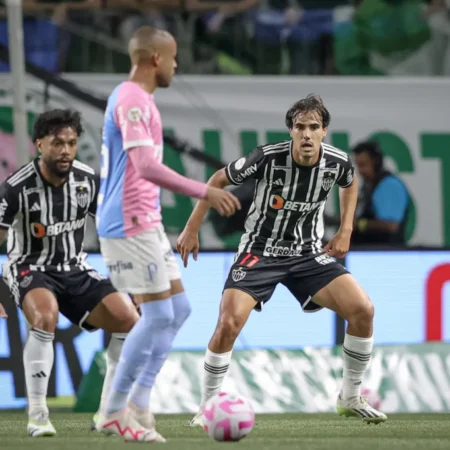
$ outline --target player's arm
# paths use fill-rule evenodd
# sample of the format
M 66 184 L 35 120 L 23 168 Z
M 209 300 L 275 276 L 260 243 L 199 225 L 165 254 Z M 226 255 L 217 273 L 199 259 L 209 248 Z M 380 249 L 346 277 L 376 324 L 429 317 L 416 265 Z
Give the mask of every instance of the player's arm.
M 358 196 L 358 179 L 356 175 L 354 167 L 349 158 L 348 161 L 342 166 L 337 183 L 339 187 L 340 213 L 340 225 L 336 234 L 328 243 L 324 248 L 324 252 L 336 258 L 343 258 L 349 249 L 351 236 L 353 229 L 353 225 Z
M 233 215 L 236 209 L 240 209 L 240 204 L 237 198 L 229 192 L 225 192 L 204 183 L 182 176 L 161 162 L 161 156 L 162 148 L 154 143 L 153 137 L 144 122 L 143 112 L 146 106 L 145 101 L 138 95 L 129 95 L 118 107 L 116 113 L 117 123 L 121 130 L 124 150 L 128 152 L 129 158 L 138 176 L 156 185 L 174 192 L 191 197 L 208 201 L 221 215 Z
M 6 181 L 0 185 L 0 246 L 4 242 L 7 237 L 8 231 L 14 221 L 14 219 L 19 209 L 18 199 L 16 194 L 13 191 L 13 187 Z M 0 318 L 7 318 L 7 315 L 1 303 L 0 304 Z
M 222 189 L 232 184 L 239 185 L 249 178 L 261 178 L 265 161 L 264 153 L 261 148 L 257 148 L 245 158 L 244 157 L 230 163 L 224 168 L 217 171 L 208 181 L 209 186 Z M 177 251 L 181 254 L 185 267 L 187 266 L 188 256 L 192 252 L 196 261 L 199 248 L 198 235 L 202 222 L 208 211 L 209 207 L 208 203 L 204 201 L 199 201 L 195 206 L 182 233 L 177 241 Z
M 100 183 L 100 178 L 97 174 L 90 180 L 91 188 L 91 194 L 90 203 L 88 211 L 88 214 L 95 219 L 97 207 L 98 195 Z
M 261 176 L 262 170 L 265 160 L 263 152 L 261 148 L 257 148 L 246 157 L 241 158 L 228 164 L 225 168 L 218 170 L 209 180 L 207 184 L 212 187 L 223 189 L 231 184 L 235 185 L 239 185 L 249 178 L 257 178 Z M 193 232 L 198 233 L 204 218 L 210 206 L 205 202 L 199 201 L 196 205 L 185 227 Z
M 340 209 L 340 224 L 339 231 L 352 235 L 354 219 L 358 196 L 358 178 L 352 165 L 344 171 L 344 175 L 341 179 L 341 183 L 337 182 L 340 187 L 339 191 Z

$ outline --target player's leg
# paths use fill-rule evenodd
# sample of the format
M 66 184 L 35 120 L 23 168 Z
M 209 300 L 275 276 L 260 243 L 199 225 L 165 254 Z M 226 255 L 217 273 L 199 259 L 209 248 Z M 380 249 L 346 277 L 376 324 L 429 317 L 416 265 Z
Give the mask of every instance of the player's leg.
M 58 305 L 56 297 L 58 293 L 58 286 L 53 283 L 50 277 L 42 273 L 27 270 L 15 277 L 10 272 L 6 279 L 12 295 L 19 307 L 21 307 L 28 324 L 29 330 L 27 341 L 24 348 L 23 359 L 28 402 L 28 432 L 32 437 L 53 436 L 57 433 L 49 419 L 49 413 L 46 401 L 49 380 L 54 360 L 54 350 L 53 343 L 58 317 Z
M 208 399 L 220 392 L 221 387 L 229 366 L 235 341 L 247 321 L 250 314 L 255 307 L 257 302 L 252 295 L 244 291 L 236 289 L 226 289 L 223 294 L 217 325 L 206 350 L 204 368 L 203 388 L 200 409 L 202 410 Z
M 164 346 L 164 351 L 152 349 L 151 353 L 135 383 L 131 392 L 129 405 L 135 412 L 138 419 L 141 424 L 148 428 L 154 425 L 154 419 L 149 410 L 150 398 L 150 394 L 154 384 L 157 375 L 161 369 L 172 347 L 174 339 L 189 316 L 191 312 L 191 307 L 180 278 L 181 276 L 175 256 L 173 254 L 170 243 L 162 228 L 159 231 L 160 246 L 164 261 L 164 267 L 159 269 L 161 275 L 170 280 L 170 301 L 172 306 L 173 316 L 173 320 L 167 327 L 165 336 L 166 342 Z M 135 296 L 138 302 L 143 300 Z M 158 284 L 162 284 L 161 280 Z
M 367 422 L 379 423 L 387 419 L 386 415 L 372 408 L 361 395 L 361 385 L 365 372 L 370 361 L 373 345 L 373 326 L 374 308 L 368 296 L 356 281 L 352 275 L 340 272 L 337 268 L 338 263 L 331 263 L 322 278 L 335 277 L 311 297 L 314 303 L 334 311 L 348 322 L 343 348 L 343 361 L 344 365 L 343 376 L 343 385 L 338 400 L 337 410 L 340 415 L 360 417 Z
M 252 310 L 261 308 L 262 304 L 269 300 L 278 282 L 282 281 L 286 274 L 284 266 L 269 258 L 259 257 L 248 254 L 238 256 L 237 262 L 231 268 L 225 286 L 220 307 L 219 318 L 213 335 L 208 345 L 205 356 L 202 393 L 198 414 L 188 423 L 192 426 L 201 426 L 204 407 L 209 398 L 219 393 L 230 364 L 234 342 L 247 321 Z
M 129 393 L 134 382 L 139 393 L 137 408 L 148 409 L 150 394 L 156 375 L 170 350 L 172 342 L 170 327 L 175 319 L 171 299 L 170 282 L 165 269 L 164 255 L 161 249 L 159 230 L 151 230 L 135 237 L 121 240 L 101 240 L 102 253 L 110 270 L 111 280 L 119 290 L 128 292 L 133 295 L 134 301 L 140 306 L 141 316 L 129 334 L 122 349 L 121 358 L 112 385 L 111 394 L 107 400 L 105 420 L 99 420 L 98 429 L 105 424 L 107 418 L 122 413 L 126 410 Z M 127 436 L 131 440 L 137 439 Z M 149 436 L 145 435 L 144 440 Z
M 137 321 L 139 316 L 135 307 L 126 295 L 115 291 L 112 292 L 106 291 L 102 288 L 97 296 L 103 300 L 93 310 L 86 320 L 86 323 L 97 329 L 102 329 L 111 333 L 111 338 L 106 351 L 106 370 L 102 390 L 99 408 L 93 419 L 93 430 L 98 419 L 98 413 L 105 409 L 107 399 L 109 395 L 112 381 L 114 377 L 124 342 L 129 332 Z
M 37 288 L 28 292 L 23 299 L 22 308 L 26 319 L 30 327 L 27 341 L 24 348 L 23 357 L 25 377 L 27 389 L 29 422 L 28 423 L 28 432 L 32 437 L 47 436 L 54 436 L 56 432 L 49 419 L 49 413 L 46 401 L 49 380 L 54 361 L 54 352 L 53 343 L 58 317 L 58 306 L 56 298 L 52 292 L 44 288 Z
M 150 355 L 143 372 L 144 377 L 140 377 L 133 385 L 129 398 L 128 406 L 133 411 L 138 422 L 146 428 L 150 429 L 154 427 L 156 422 L 150 408 L 150 393 L 157 375 L 161 369 L 169 353 L 163 354 L 159 353 L 154 356 Z M 174 316 L 174 320 L 167 330 L 171 349 L 174 340 L 179 331 L 189 316 L 191 311 L 191 307 L 186 295 L 180 279 L 171 280 L 171 299 Z
M 89 331 L 100 328 L 110 332 L 126 333 L 130 328 L 134 329 L 139 323 L 137 312 L 131 302 L 124 295 L 117 292 L 108 279 L 91 270 L 72 274 L 66 282 L 66 289 L 59 303 L 61 312 L 73 323 Z M 96 429 L 107 434 L 116 434 L 122 436 L 127 440 L 154 441 L 165 441 L 153 430 L 147 430 L 134 420 L 131 415 L 126 414 L 126 396 L 125 400 L 125 407 L 116 413 L 108 415 L 103 412 L 108 412 L 108 403 L 114 391 L 111 385 L 110 393 L 107 398 L 106 403 L 97 420 Z M 120 368 L 120 360 L 116 370 L 115 376 Z M 123 344 L 121 355 L 123 356 L 125 344 Z

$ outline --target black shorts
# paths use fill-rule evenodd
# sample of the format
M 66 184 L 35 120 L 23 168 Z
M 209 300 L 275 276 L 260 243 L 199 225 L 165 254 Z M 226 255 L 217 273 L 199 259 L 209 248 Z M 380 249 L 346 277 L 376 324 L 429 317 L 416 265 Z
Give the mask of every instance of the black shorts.
M 25 295 L 30 291 L 37 288 L 44 288 L 50 290 L 55 296 L 58 302 L 60 312 L 73 324 L 88 331 L 96 329 L 85 322 L 88 316 L 105 297 L 110 294 L 116 292 L 116 290 L 108 279 L 99 274 L 94 270 L 90 270 L 82 271 L 76 270 L 68 272 L 60 271 L 45 271 L 47 272 L 25 270 L 20 272 L 18 277 L 14 278 L 10 275 L 5 279 L 8 285 L 12 296 L 17 305 L 21 307 Z
M 299 303 L 305 312 L 314 312 L 323 308 L 310 300 L 317 292 L 339 276 L 349 273 L 344 267 L 325 254 L 315 255 L 311 257 L 267 257 L 248 254 L 240 254 L 231 268 L 223 290 L 232 288 L 241 290 L 251 295 L 258 302 L 255 309 L 260 311 L 263 304 L 270 299 L 276 287 L 280 283 L 286 286 Z

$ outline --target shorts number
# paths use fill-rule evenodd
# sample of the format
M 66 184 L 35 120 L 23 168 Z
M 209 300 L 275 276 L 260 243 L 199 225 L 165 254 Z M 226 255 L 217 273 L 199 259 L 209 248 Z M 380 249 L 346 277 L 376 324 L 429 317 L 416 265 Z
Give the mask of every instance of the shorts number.
M 245 266 L 246 267 L 250 268 L 256 264 L 259 260 L 259 257 L 251 254 L 249 253 L 241 260 L 240 264 Z M 248 262 L 247 263 L 247 264 L 244 263 Z

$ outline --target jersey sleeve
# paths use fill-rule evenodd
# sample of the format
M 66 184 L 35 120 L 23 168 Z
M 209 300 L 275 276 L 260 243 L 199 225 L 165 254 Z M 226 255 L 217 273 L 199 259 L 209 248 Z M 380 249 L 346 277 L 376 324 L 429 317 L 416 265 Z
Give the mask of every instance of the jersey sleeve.
M 91 188 L 91 199 L 90 205 L 88 210 L 88 214 L 95 218 L 97 207 L 98 195 L 100 183 L 100 177 L 96 176 L 90 180 Z
M 339 173 L 339 177 L 337 180 L 337 184 L 342 188 L 346 188 L 351 186 L 353 182 L 355 175 L 355 169 L 353 164 L 350 158 L 348 157 L 347 161 L 341 165 L 341 168 Z
M 6 181 L 0 185 L 0 228 L 9 228 L 12 224 L 15 217 L 19 210 L 19 201 L 17 196 L 14 192 L 12 186 Z
M 258 179 L 262 177 L 263 169 L 266 163 L 266 158 L 261 147 L 258 147 L 247 156 L 234 161 L 228 164 L 225 170 L 228 180 L 235 185 L 240 185 L 246 180 L 250 178 Z
M 127 95 L 121 95 L 115 110 L 115 117 L 116 123 L 121 132 L 122 138 L 123 149 L 126 150 L 137 147 L 149 147 L 154 145 L 154 141 L 150 131 L 144 121 L 144 115 L 148 110 L 148 100 L 137 92 L 130 91 Z

